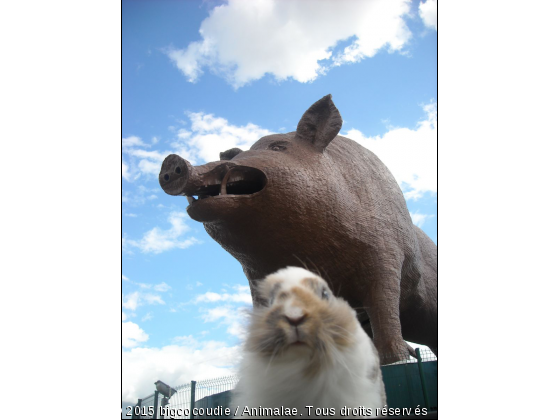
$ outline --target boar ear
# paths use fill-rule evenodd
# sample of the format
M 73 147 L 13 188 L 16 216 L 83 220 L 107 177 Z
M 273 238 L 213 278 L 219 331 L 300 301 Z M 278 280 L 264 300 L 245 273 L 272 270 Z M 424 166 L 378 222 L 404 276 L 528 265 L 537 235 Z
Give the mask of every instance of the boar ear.
M 226 150 L 228 151 L 222 152 L 220 154 L 220 160 L 230 160 L 238 154 L 242 152 L 242 150 L 238 148 L 233 148 L 231 149 Z
M 340 130 L 342 123 L 342 119 L 338 110 L 332 100 L 331 94 L 324 97 L 312 105 L 304 114 L 298 124 L 296 132 L 297 137 L 312 144 L 322 152 L 336 136 Z

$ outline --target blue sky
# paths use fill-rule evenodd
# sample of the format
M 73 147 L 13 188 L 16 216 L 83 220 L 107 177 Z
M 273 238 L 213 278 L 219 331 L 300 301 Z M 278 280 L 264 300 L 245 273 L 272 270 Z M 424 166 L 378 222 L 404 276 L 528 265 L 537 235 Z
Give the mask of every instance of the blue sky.
M 232 147 L 247 148 L 266 133 L 293 131 L 304 111 L 314 102 L 330 92 L 344 120 L 341 133 L 375 152 L 399 181 L 414 221 L 436 242 L 437 228 L 437 32 L 435 25 L 435 1 L 386 1 L 324 2 L 319 10 L 315 2 L 240 1 L 220 2 L 122 1 L 122 202 L 123 400 L 132 401 L 151 392 L 156 378 L 173 385 L 233 373 L 243 335 L 243 311 L 250 307 L 249 286 L 239 263 L 208 236 L 202 225 L 186 216 L 187 199 L 165 195 L 156 180 L 162 160 L 170 153 L 177 153 L 196 164 L 218 159 L 220 152 Z

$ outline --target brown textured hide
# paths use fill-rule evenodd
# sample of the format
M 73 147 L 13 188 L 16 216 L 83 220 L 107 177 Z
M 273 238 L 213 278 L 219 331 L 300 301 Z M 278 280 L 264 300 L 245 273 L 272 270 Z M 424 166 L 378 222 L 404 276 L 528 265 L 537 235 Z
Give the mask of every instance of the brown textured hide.
M 404 357 L 388 356 L 411 351 L 403 339 L 427 345 L 437 353 L 437 248 L 425 233 L 413 224 L 400 188 L 386 166 L 370 151 L 351 140 L 337 135 L 342 124 L 340 115 L 329 94 L 311 106 L 302 117 L 295 132 L 271 135 L 261 138 L 247 151 L 232 149 L 221 153 L 222 160 L 194 167 L 177 155 L 170 155 L 164 160 L 159 178 L 161 187 L 170 195 L 187 195 L 190 203 L 187 211 L 192 219 L 202 222 L 210 236 L 239 261 L 250 282 L 254 303 L 259 304 L 252 281 L 257 281 L 284 267 L 307 265 L 309 269 L 317 268 L 336 294 L 346 299 L 358 312 L 368 334 L 373 329 L 374 341 L 384 364 Z

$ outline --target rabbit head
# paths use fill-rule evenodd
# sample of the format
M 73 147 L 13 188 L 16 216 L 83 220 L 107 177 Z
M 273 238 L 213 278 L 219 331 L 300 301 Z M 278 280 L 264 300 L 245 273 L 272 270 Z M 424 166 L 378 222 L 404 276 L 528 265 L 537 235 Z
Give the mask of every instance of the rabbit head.
M 325 280 L 313 273 L 302 268 L 288 267 L 266 277 L 258 286 L 258 293 L 261 301 L 269 302 L 267 306 L 255 308 L 250 324 L 246 350 L 260 354 L 264 357 L 279 360 L 290 358 L 309 358 L 309 373 L 312 373 L 322 365 L 329 364 L 336 361 L 337 355 L 355 344 L 357 337 L 357 329 L 361 329 L 356 318 L 355 311 L 342 299 L 335 297 Z

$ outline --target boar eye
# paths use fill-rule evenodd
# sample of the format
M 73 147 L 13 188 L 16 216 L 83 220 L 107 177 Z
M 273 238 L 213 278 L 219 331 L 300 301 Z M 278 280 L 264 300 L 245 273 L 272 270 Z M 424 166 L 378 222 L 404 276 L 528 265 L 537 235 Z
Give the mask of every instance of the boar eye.
M 269 150 L 278 151 L 282 151 L 286 149 L 286 147 L 285 145 L 276 143 L 269 146 Z
M 328 291 L 324 288 L 322 291 L 322 296 L 321 294 L 322 299 L 327 300 L 329 299 L 330 295 Z

